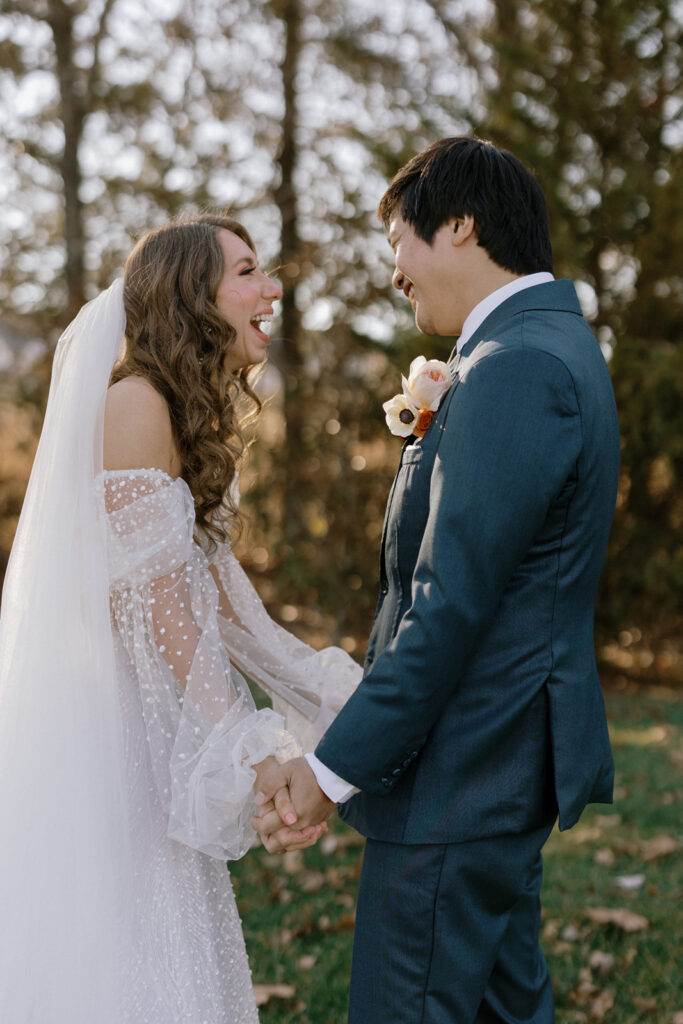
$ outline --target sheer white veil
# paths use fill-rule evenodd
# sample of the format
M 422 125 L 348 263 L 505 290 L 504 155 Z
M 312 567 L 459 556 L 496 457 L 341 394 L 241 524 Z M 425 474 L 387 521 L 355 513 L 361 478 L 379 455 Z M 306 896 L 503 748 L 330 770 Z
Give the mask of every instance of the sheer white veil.
M 0 819 L 4 831 L 0 845 L 0 1020 L 9 1024 L 121 1024 L 119 956 L 128 947 L 125 914 L 131 897 L 133 870 L 128 841 L 123 742 L 115 678 L 109 607 L 104 520 L 96 498 L 95 478 L 102 469 L 103 412 L 108 380 L 124 335 L 123 284 L 120 280 L 83 308 L 58 341 L 46 416 L 6 576 L 0 623 Z

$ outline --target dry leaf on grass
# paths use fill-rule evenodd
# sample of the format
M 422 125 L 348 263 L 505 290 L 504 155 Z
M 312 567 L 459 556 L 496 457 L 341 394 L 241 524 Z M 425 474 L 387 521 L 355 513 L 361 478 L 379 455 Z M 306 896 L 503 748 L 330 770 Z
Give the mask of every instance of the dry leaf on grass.
M 616 861 L 616 857 L 614 851 L 608 847 L 604 847 L 596 850 L 593 859 L 596 864 L 607 867 L 613 867 Z
M 350 847 L 359 847 L 363 845 L 365 841 L 364 837 L 358 833 L 354 832 L 346 832 L 342 833 L 329 834 L 322 839 L 320 843 L 320 848 L 323 853 L 327 855 L 331 855 L 339 849 Z
M 297 883 L 303 892 L 309 894 L 313 894 L 321 891 L 324 887 L 326 883 L 326 877 L 322 872 L 312 871 L 302 871 L 297 880 Z
M 596 814 L 593 820 L 595 824 L 598 828 L 614 828 L 621 824 L 622 819 L 621 815 L 617 813 L 611 814 Z
M 642 841 L 641 844 L 641 853 L 645 861 L 652 861 L 675 852 L 678 848 L 678 843 L 671 837 L 667 835 L 660 835 L 651 839 Z
M 592 1018 L 599 1021 L 604 1019 L 607 1013 L 613 1008 L 615 999 L 615 989 L 605 989 L 600 992 L 591 1002 L 589 1007 Z
M 282 867 L 285 873 L 289 875 L 294 875 L 303 869 L 304 864 L 303 851 L 299 850 L 286 851 L 282 856 Z
M 299 956 L 296 962 L 298 969 L 307 971 L 312 969 L 317 961 L 317 956 L 313 954 L 306 954 Z
M 342 913 L 334 924 L 332 925 L 330 930 L 334 932 L 338 932 L 353 931 L 355 926 L 355 915 L 352 913 Z
M 638 996 L 634 996 L 633 1001 L 635 1008 L 642 1012 L 649 1013 L 653 1013 L 657 1011 L 658 1007 L 657 1000 L 651 997 L 647 998 Z
M 626 932 L 633 932 L 647 929 L 649 925 L 649 920 L 624 908 L 592 908 L 585 908 L 585 913 L 590 919 L 599 924 L 613 924 Z
M 602 974 L 607 974 L 613 970 L 615 963 L 615 959 L 614 955 L 598 950 L 593 950 L 589 957 L 589 964 L 591 968 Z
M 263 985 L 255 984 L 253 987 L 257 1006 L 264 1006 L 271 998 L 286 999 L 292 999 L 296 994 L 296 990 L 294 986 L 285 984 L 279 984 Z

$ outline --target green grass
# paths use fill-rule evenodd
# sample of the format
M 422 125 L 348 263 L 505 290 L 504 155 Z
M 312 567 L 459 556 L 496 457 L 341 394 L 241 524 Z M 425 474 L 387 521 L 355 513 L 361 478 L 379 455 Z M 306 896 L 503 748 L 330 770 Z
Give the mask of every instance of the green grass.
M 616 806 L 591 806 L 573 831 L 552 834 L 545 849 L 543 944 L 555 987 L 557 1024 L 576 1024 L 604 1020 L 612 1024 L 683 1024 L 683 968 L 679 955 L 683 936 L 683 877 L 680 844 L 683 707 L 669 692 L 644 691 L 606 694 L 617 770 Z M 284 860 L 257 849 L 231 868 L 256 985 L 289 985 L 293 990 L 270 998 L 260 1009 L 262 1024 L 344 1024 L 352 941 L 353 910 L 362 853 L 361 838 L 337 821 L 331 839 L 301 854 L 290 854 Z M 620 921 L 601 923 L 588 916 L 589 907 L 621 912 Z M 621 888 L 618 879 L 644 875 L 636 889 Z M 629 932 L 628 926 L 643 924 L 637 918 L 645 918 L 648 925 Z

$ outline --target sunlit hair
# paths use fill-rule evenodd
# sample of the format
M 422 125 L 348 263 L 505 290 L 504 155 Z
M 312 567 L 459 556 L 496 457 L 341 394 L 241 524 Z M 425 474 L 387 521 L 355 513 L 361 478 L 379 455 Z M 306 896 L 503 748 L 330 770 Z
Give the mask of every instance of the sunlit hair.
M 250 384 L 251 366 L 232 374 L 226 367 L 226 356 L 236 340 L 236 332 L 216 307 L 216 295 L 225 269 L 217 232 L 222 228 L 234 233 L 253 250 L 253 242 L 244 227 L 228 216 L 206 214 L 166 224 L 141 238 L 126 261 L 124 277 L 126 328 L 124 355 L 112 373 L 111 384 L 133 375 L 146 379 L 167 402 L 175 444 L 181 461 L 181 474 L 190 488 L 195 502 L 197 536 L 210 548 L 227 537 L 228 527 L 239 518 L 231 487 L 245 445 L 242 428 L 262 407 Z

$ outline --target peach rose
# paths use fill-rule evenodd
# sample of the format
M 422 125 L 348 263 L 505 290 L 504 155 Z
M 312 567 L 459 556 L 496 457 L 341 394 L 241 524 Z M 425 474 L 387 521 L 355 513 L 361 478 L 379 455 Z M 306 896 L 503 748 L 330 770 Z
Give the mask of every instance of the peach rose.
M 452 383 L 452 379 L 449 367 L 445 362 L 438 360 L 428 360 L 422 355 L 413 360 L 410 367 L 408 379 L 402 378 L 404 394 L 419 408 L 433 411 L 437 410 L 445 392 L 449 389 Z

